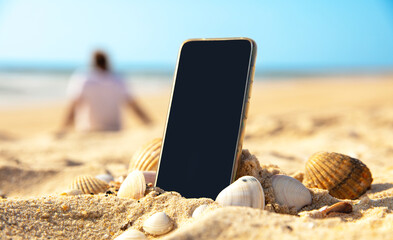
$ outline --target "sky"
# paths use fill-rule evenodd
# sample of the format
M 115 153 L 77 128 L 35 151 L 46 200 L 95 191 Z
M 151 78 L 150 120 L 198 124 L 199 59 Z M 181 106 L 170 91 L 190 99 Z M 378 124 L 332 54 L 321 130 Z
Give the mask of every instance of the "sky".
M 237 37 L 249 37 L 255 40 L 258 46 L 257 69 L 274 70 L 341 69 L 393 69 L 393 0 L 348 0 L 344 1 L 334 0 L 285 0 L 271 0 L 213 1 L 209 0 L 189 1 L 180 1 L 82 0 L 0 0 L 0 67 L 20 67 L 55 68 L 80 66 L 88 62 L 90 52 L 97 48 L 108 50 L 115 65 L 121 68 L 174 68 L 179 48 L 183 41 L 190 38 Z

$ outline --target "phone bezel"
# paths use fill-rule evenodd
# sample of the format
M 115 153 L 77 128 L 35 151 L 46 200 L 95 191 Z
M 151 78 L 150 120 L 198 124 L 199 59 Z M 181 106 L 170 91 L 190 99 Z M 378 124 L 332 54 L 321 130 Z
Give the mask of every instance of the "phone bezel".
M 176 83 L 178 68 L 180 60 L 180 56 L 184 45 L 190 42 L 201 41 L 223 41 L 244 40 L 249 42 L 251 47 L 250 51 L 249 66 L 247 74 L 246 86 L 244 91 L 243 96 L 242 112 L 240 118 L 241 123 L 238 130 L 238 135 L 236 147 L 235 152 L 235 157 L 233 161 L 230 183 L 234 182 L 236 178 L 236 173 L 239 163 L 242 151 L 242 146 L 244 137 L 245 129 L 249 106 L 249 101 L 251 92 L 255 69 L 256 51 L 257 46 L 254 40 L 248 38 L 242 37 L 237 38 L 198 38 L 185 40 L 179 48 L 173 81 L 170 99 L 168 107 L 165 125 L 164 132 L 163 130 L 162 144 L 158 163 L 156 177 L 154 186 L 157 186 L 157 182 L 161 163 L 162 151 L 164 149 L 165 139 L 168 124 L 169 116 L 173 98 L 174 90 Z

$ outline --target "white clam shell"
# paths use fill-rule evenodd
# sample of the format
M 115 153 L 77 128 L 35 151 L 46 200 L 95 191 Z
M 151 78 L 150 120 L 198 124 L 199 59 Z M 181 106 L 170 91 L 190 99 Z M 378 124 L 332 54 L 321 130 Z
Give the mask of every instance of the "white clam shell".
M 71 190 L 67 190 L 61 193 L 60 195 L 70 196 L 74 196 L 83 194 L 83 192 L 79 189 L 69 189 Z
M 154 185 L 155 184 L 156 176 L 156 172 L 154 171 L 143 171 L 144 176 L 145 178 L 146 184 L 151 183 Z
M 312 200 L 312 197 L 309 190 L 299 181 L 297 179 L 284 175 L 274 175 L 272 178 L 272 186 L 274 190 L 275 199 L 278 203 L 282 205 L 286 205 L 290 207 L 296 207 L 297 210 L 299 210 L 306 205 L 311 204 Z
M 109 182 L 114 181 L 114 179 L 112 175 L 108 174 L 99 174 L 101 175 L 96 175 L 95 178 L 99 179 L 106 182 L 107 183 L 111 183 Z
M 127 230 L 117 237 L 116 236 L 115 240 L 140 240 L 147 239 L 147 238 L 144 233 L 141 232 L 137 230 L 133 229 L 129 229 Z
M 173 226 L 173 222 L 165 212 L 158 212 L 149 217 L 144 223 L 143 226 L 144 231 L 152 235 L 159 236 L 157 235 L 162 235 L 172 230 Z
M 146 189 L 146 184 L 144 176 L 142 172 L 140 171 L 134 171 L 129 174 L 128 175 L 121 185 L 118 191 L 117 196 L 121 198 L 132 198 L 137 200 L 143 197 L 145 193 Z
M 192 214 L 192 217 L 195 218 L 199 216 L 208 206 L 207 204 L 203 204 L 201 205 L 196 208 L 195 209 Z
M 265 205 L 265 201 L 263 189 L 259 181 L 255 177 L 249 176 L 243 176 L 220 192 L 216 199 L 216 203 L 217 202 L 224 206 L 245 206 L 255 208 L 264 209 Z

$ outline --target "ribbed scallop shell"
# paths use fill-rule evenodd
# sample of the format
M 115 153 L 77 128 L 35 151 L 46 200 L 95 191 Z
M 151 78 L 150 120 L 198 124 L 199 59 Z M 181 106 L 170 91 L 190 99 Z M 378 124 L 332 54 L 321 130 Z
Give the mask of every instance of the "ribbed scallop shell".
M 158 163 L 160 155 L 161 150 L 162 140 L 161 138 L 156 138 L 146 144 L 135 153 L 132 158 L 130 162 L 130 164 L 128 172 L 130 172 L 134 170 L 147 171 L 153 171 L 157 170 Z
M 159 236 L 157 235 L 162 235 L 172 230 L 173 226 L 173 222 L 165 212 L 158 212 L 151 216 L 144 222 L 143 227 L 144 231 L 152 235 Z
M 275 199 L 279 204 L 284 205 L 291 207 L 296 207 L 297 210 L 299 210 L 306 205 L 311 204 L 312 200 L 312 197 L 310 192 L 301 182 L 294 178 L 284 175 L 274 175 L 271 180 L 272 180 L 272 186 L 274 191 Z
M 137 200 L 143 197 L 145 193 L 146 189 L 146 185 L 145 178 L 142 172 L 140 171 L 132 171 L 132 172 L 128 174 L 128 175 L 121 185 L 118 191 L 117 196 L 121 198 L 132 198 Z
M 248 207 L 264 209 L 265 203 L 264 194 L 263 189 L 260 183 L 255 177 L 249 176 L 243 176 L 233 183 L 221 191 L 218 195 L 215 201 L 219 203 L 224 206 L 246 206 Z
M 88 194 L 95 194 L 99 193 L 104 192 L 109 188 L 109 185 L 105 182 L 99 179 L 95 178 L 91 176 L 79 176 L 74 179 L 74 180 L 71 186 L 71 189 L 78 189 L 82 191 L 83 193 Z
M 127 230 L 117 237 L 116 236 L 115 240 L 142 240 L 147 239 L 147 238 L 144 233 L 141 232 L 137 230 L 133 229 L 129 229 Z
M 368 190 L 373 180 L 371 173 L 367 166 L 359 160 L 339 153 L 329 152 L 318 152 L 311 156 L 306 164 L 305 177 L 304 182 L 307 187 L 312 187 L 316 188 L 327 189 L 332 196 L 341 199 L 356 199 Z

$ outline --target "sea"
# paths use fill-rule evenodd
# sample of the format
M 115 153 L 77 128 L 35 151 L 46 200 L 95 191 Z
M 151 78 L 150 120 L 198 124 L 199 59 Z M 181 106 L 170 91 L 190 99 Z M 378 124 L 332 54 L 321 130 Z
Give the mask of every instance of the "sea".
M 70 71 L 72 70 L 52 71 L 36 70 L 6 71 L 0 69 L 0 110 L 4 109 L 35 106 L 51 103 L 61 103 L 66 101 L 66 92 L 67 86 L 72 75 L 82 70 Z M 164 91 L 169 95 L 173 84 L 174 71 L 142 70 L 144 71 L 124 72 L 118 72 L 124 79 L 131 93 L 137 97 L 145 95 L 153 95 Z M 358 70 L 350 72 L 330 71 L 300 72 L 293 71 L 279 72 L 256 72 L 254 79 L 256 81 L 292 81 L 298 79 L 312 78 L 316 76 L 323 76 L 327 77 L 334 75 L 336 79 L 346 79 L 347 75 L 359 74 L 363 76 L 389 73 L 391 77 L 392 72 L 390 68 L 389 71 L 363 72 Z
M 70 78 L 75 73 L 71 71 L 55 72 L 33 71 L 17 71 L 1 72 L 0 70 L 0 109 L 17 108 L 21 107 L 38 106 L 44 104 L 66 102 L 66 91 Z M 160 72 L 139 72 L 137 73 L 121 73 L 130 91 L 134 96 L 149 95 L 153 95 L 163 91 L 170 91 L 172 86 L 173 74 Z

